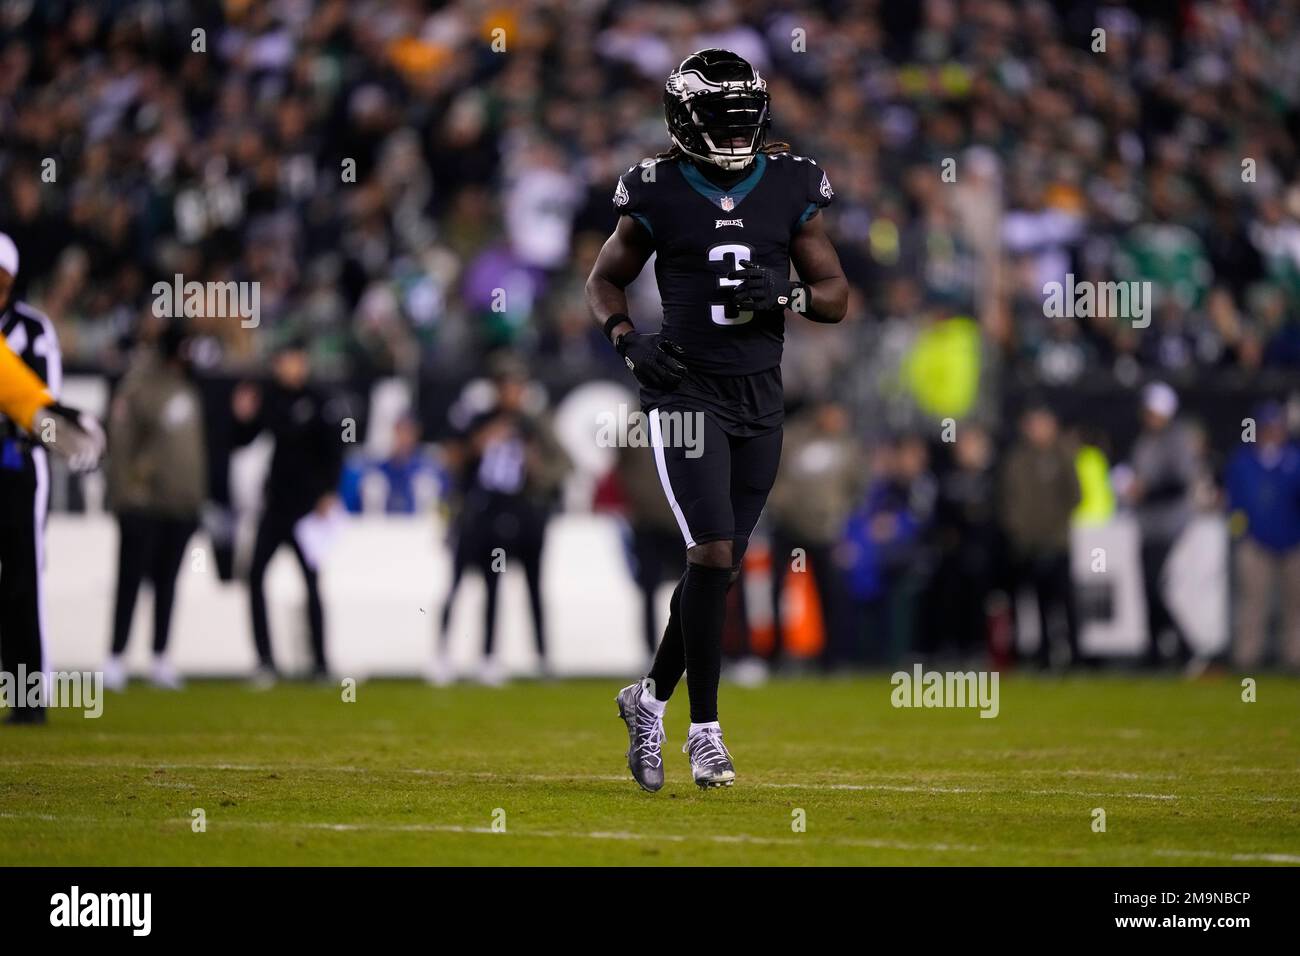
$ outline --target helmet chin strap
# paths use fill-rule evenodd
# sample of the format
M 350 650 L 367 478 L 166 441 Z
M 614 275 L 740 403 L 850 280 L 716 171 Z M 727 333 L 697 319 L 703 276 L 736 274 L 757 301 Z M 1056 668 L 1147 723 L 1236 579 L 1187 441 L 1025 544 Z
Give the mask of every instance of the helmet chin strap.
M 748 155 L 750 156 L 732 158 L 712 157 L 709 161 L 723 169 L 732 172 L 741 170 L 746 168 L 753 163 L 756 155 Z
M 670 133 L 670 137 L 676 146 L 688 156 L 697 161 L 711 164 L 729 172 L 733 172 L 745 169 L 752 164 L 758 152 L 742 157 L 729 157 L 716 154 L 700 154 L 687 149 L 676 137 Z

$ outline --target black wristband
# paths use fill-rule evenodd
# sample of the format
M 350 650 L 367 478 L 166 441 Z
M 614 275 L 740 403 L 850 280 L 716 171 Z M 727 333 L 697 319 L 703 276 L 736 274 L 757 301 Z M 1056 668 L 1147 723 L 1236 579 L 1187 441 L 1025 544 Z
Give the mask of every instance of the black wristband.
M 792 284 L 787 301 L 783 307 L 799 313 L 800 314 L 805 314 L 810 311 L 810 292 L 806 283 L 799 281 Z M 795 309 L 793 303 L 801 299 L 802 309 Z
M 612 333 L 613 329 L 621 323 L 626 322 L 631 325 L 630 317 L 625 314 L 619 313 L 610 316 L 604 324 L 603 331 L 607 339 L 614 345 Z

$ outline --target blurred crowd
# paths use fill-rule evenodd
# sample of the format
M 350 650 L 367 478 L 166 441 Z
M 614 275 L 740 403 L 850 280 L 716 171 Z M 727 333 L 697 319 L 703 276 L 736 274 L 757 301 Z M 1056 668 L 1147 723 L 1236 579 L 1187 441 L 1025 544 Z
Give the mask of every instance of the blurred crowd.
M 1147 635 L 1136 657 L 1146 667 L 1178 665 L 1195 674 L 1223 663 L 1245 671 L 1267 662 L 1291 670 L 1300 669 L 1300 447 L 1290 438 L 1282 406 L 1267 400 L 1251 411 L 1256 431 L 1216 474 L 1199 424 L 1181 414 L 1177 392 L 1164 381 L 1144 387 L 1136 413 L 1139 434 L 1126 459 L 1114 459 L 1107 438 L 1085 422 L 1063 421 L 1044 400 L 1027 400 L 1006 443 L 976 421 L 960 424 L 944 441 L 905 432 L 863 442 L 840 401 L 823 397 L 800 410 L 787 425 L 781 471 L 759 530 L 767 574 L 745 575 L 735 605 L 732 657 L 740 659 L 759 653 L 775 666 L 819 664 L 822 669 L 893 666 L 912 660 L 1007 664 L 1016 660 L 1048 670 L 1100 662 L 1079 640 L 1085 623 L 1116 620 L 1118 575 L 1139 580 L 1146 618 L 1127 623 L 1128 632 Z M 646 640 L 653 642 L 652 590 L 680 571 L 676 522 L 644 474 L 647 457 L 627 451 L 614 476 L 615 498 L 627 516 L 633 568 L 646 597 Z M 1174 576 L 1169 558 L 1198 517 L 1227 511 L 1237 539 L 1229 568 L 1211 558 L 1197 574 Z M 1210 649 L 1192 637 L 1187 593 L 1227 575 L 1237 579 L 1226 647 Z M 1081 555 L 1072 533 L 1110 525 L 1119 517 L 1133 522 L 1137 540 L 1126 565 L 1119 543 Z M 745 584 L 771 590 L 771 634 L 757 650 L 746 612 Z M 813 617 L 814 642 L 785 639 L 790 627 L 805 629 Z M 790 584 L 796 572 L 811 572 L 812 595 Z
M 186 319 L 187 366 L 213 379 L 258 379 L 280 355 L 301 353 L 314 381 L 361 391 L 379 376 L 397 376 L 430 395 L 491 374 L 502 350 L 553 400 L 594 377 L 623 378 L 620 362 L 590 320 L 581 289 L 615 215 L 609 200 L 617 174 L 665 147 L 662 79 L 691 50 L 720 45 L 749 58 L 769 79 L 776 136 L 825 166 L 837 195 L 825 218 L 852 287 L 849 319 L 836 327 L 790 322 L 784 370 L 792 417 L 783 482 L 812 481 L 818 493 L 778 487 L 768 514 L 774 554 L 803 546 L 817 574 L 822 604 L 834 610 L 827 661 L 882 660 L 943 641 L 978 646 L 990 595 L 1034 591 L 1051 647 L 1074 648 L 1078 614 L 1064 548 L 1070 523 L 1132 507 L 1143 528 L 1142 571 L 1154 583 L 1194 510 L 1228 508 L 1236 516 L 1237 638 L 1257 656 L 1275 589 L 1290 632 L 1291 665 L 1300 664 L 1300 533 L 1285 404 L 1300 363 L 1300 4 L 1251 2 L 1027 3 L 980 0 L 707 3 L 373 0 L 121 0 L 0 5 L 0 224 L 24 254 L 17 292 L 55 322 L 69 371 L 123 378 L 141 344 L 168 348 L 151 289 L 158 280 L 258 282 L 258 323 L 211 312 Z M 464 467 L 483 453 L 453 403 L 418 400 L 400 423 L 389 458 L 337 463 L 344 505 L 360 509 L 370 486 L 390 512 L 464 499 Z M 1067 280 L 1151 282 L 1150 326 L 1119 315 L 1048 317 L 1043 286 Z M 1249 388 L 1233 419 L 1254 415 L 1265 442 L 1179 414 L 1179 395 Z M 220 466 L 261 411 L 246 390 L 232 415 L 208 419 L 210 495 L 229 503 Z M 1153 656 L 1187 653 L 1157 588 L 1151 616 Z M 631 289 L 633 317 L 651 326 L 659 304 L 651 276 Z M 1052 396 L 1087 394 L 1100 404 L 1063 414 Z M 521 546 L 531 554 L 544 527 L 523 516 Z M 636 544 L 638 568 L 658 564 L 658 544 Z
M 55 319 L 71 364 L 113 370 L 150 315 L 151 284 L 159 278 L 259 281 L 264 319 L 256 330 L 214 315 L 199 320 L 211 340 L 204 361 L 238 369 L 267 356 L 279 335 L 309 335 L 319 368 L 344 374 L 466 368 L 504 344 L 544 362 L 556 379 L 608 369 L 607 349 L 591 331 L 580 291 L 597 247 L 612 224 L 611 182 L 632 163 L 665 147 L 661 82 L 683 54 L 703 46 L 728 46 L 756 63 L 771 82 L 775 134 L 827 168 L 838 195 L 826 218 L 855 292 L 850 322 L 840 329 L 791 329 L 791 387 L 830 381 L 861 392 L 864 359 L 944 312 L 975 317 L 992 361 L 1058 383 L 1102 367 L 1132 380 L 1146 370 L 1173 379 L 1220 366 L 1247 372 L 1300 367 L 1300 194 L 1296 149 L 1300 13 L 1294 3 L 1071 3 L 934 0 L 905 5 L 874 2 L 629 3 L 276 0 L 260 1 L 7 4 L 0 22 L 0 226 L 16 239 L 28 262 L 21 290 Z M 1066 275 L 1151 280 L 1158 295 L 1151 328 L 1135 329 L 1121 318 L 1045 319 L 1042 286 Z

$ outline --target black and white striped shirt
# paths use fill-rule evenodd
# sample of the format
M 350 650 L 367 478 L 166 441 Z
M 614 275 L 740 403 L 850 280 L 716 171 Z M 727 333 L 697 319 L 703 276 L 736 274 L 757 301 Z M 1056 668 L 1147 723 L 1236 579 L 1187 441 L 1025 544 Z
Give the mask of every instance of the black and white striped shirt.
M 22 301 L 13 301 L 9 307 L 0 314 L 0 331 L 11 350 L 21 358 L 46 385 L 50 394 L 58 401 L 61 392 L 63 372 L 61 352 L 55 328 L 52 322 L 44 313 Z M 14 426 L 0 414 L 0 435 L 11 432 Z
M 50 393 L 58 400 L 62 382 L 62 358 L 56 331 L 52 322 L 45 314 L 22 301 L 16 301 L 0 315 L 0 331 L 10 348 L 45 382 Z

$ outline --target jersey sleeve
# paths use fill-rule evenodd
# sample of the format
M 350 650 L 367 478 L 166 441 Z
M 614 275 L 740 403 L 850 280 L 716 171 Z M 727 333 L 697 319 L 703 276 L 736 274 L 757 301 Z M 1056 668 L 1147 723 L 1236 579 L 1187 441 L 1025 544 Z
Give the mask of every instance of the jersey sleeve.
M 612 201 L 616 214 L 629 216 L 642 225 L 652 237 L 654 232 L 651 220 L 648 187 L 653 181 L 655 160 L 646 160 L 633 166 L 618 179 Z
M 829 205 L 835 196 L 826 171 L 812 159 L 806 158 L 795 159 L 798 168 L 802 185 L 801 208 L 797 224 L 801 224 L 809 219 L 820 209 Z
M 18 356 L 11 351 L 4 339 L 0 335 L 0 410 L 25 430 L 32 430 L 37 411 L 54 401 L 45 384 Z

